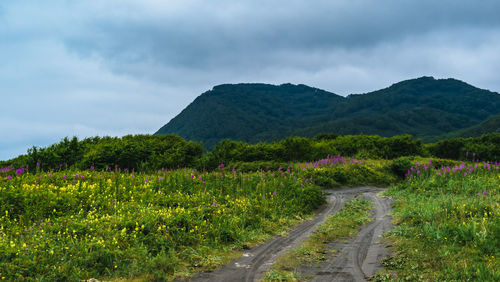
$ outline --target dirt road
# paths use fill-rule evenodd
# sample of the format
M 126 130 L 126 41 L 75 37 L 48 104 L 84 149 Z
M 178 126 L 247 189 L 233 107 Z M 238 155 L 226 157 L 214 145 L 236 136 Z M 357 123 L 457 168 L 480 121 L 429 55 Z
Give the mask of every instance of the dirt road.
M 385 216 L 390 210 L 390 203 L 388 199 L 378 197 L 376 194 L 384 189 L 369 187 L 357 187 L 332 190 L 327 190 L 327 196 L 328 204 L 321 208 L 314 219 L 303 222 L 289 232 L 287 237 L 277 237 L 261 245 L 256 246 L 245 252 L 241 258 L 215 271 L 200 273 L 188 281 L 258 281 L 280 255 L 299 244 L 313 232 L 319 224 L 323 223 L 327 215 L 334 213 L 341 209 L 346 201 L 358 195 L 362 195 L 374 202 L 375 206 L 374 220 L 361 229 L 358 237 L 353 238 L 345 243 L 332 243 L 330 247 L 337 250 L 336 256 L 332 256 L 320 267 L 304 267 L 300 269 L 301 273 L 314 277 L 314 281 L 365 281 L 365 276 L 373 275 L 379 267 L 380 259 L 386 255 L 387 251 L 378 243 L 380 235 L 390 227 L 390 219 Z

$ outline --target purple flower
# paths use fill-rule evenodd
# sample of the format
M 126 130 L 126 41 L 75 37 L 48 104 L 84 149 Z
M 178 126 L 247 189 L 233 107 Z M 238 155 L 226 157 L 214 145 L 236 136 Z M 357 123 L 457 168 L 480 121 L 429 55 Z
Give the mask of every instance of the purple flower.
M 224 164 L 222 162 L 219 167 L 222 168 L 224 168 Z
M 217 207 L 217 203 L 214 201 L 212 205 L 213 207 Z
M 202 180 L 202 176 L 198 176 L 200 177 L 197 179 Z
M 40 166 L 40 163 L 38 162 L 37 161 L 36 166 Z
M 80 178 L 83 179 L 85 178 L 84 175 L 81 175 Z
M 484 195 L 488 194 L 487 193 L 486 189 L 485 191 L 484 189 L 482 193 L 484 194 L 482 195 Z
M 269 170 L 269 165 L 267 165 L 266 168 L 266 170 Z
M 94 170 L 94 165 L 91 165 L 90 168 L 90 170 Z
M 275 190 L 273 193 L 273 196 L 277 196 L 277 194 Z
M 264 173 L 263 174 L 262 172 L 261 177 L 264 177 Z
M 308 183 L 309 181 L 310 180 L 306 178 L 305 181 L 305 183 Z
M 481 193 L 477 193 L 477 196 L 480 197 L 481 195 Z
M 195 175 L 193 174 L 192 173 L 191 178 L 194 179 Z
M 13 178 L 10 176 L 11 175 L 7 176 L 7 180 L 11 180 Z

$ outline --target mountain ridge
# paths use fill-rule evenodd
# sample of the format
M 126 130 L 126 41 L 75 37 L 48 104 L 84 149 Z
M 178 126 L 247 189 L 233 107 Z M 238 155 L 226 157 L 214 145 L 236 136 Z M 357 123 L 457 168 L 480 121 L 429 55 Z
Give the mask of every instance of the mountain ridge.
M 208 149 L 225 138 L 255 143 L 261 141 L 271 141 L 293 135 L 311 137 L 320 133 L 353 134 L 375 134 L 383 136 L 390 136 L 409 133 L 426 141 L 434 141 L 440 136 L 476 125 L 495 115 L 500 113 L 500 94 L 478 88 L 457 79 L 437 79 L 425 76 L 395 83 L 388 87 L 363 94 L 351 94 L 345 97 L 327 91 L 302 84 L 297 85 L 289 83 L 275 85 L 260 83 L 220 84 L 201 94 L 179 114 L 158 130 L 155 134 L 177 134 L 184 138 L 203 142 Z

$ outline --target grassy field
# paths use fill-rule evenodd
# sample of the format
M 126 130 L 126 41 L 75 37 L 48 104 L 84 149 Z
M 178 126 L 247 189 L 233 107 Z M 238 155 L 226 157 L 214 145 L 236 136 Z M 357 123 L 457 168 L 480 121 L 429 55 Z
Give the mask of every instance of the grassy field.
M 465 162 L 452 166 L 436 166 L 430 161 L 415 164 L 406 174 L 406 180 L 388 190 L 386 194 L 395 198 L 394 214 L 396 229 L 388 235 L 388 240 L 394 243 L 396 253 L 394 257 L 385 260 L 386 269 L 375 277 L 376 281 L 390 280 L 439 281 L 500 281 L 500 163 L 482 162 Z
M 336 156 L 310 163 L 288 164 L 286 169 L 265 167 L 254 171 L 244 172 L 222 165 L 213 172 L 201 172 L 194 169 L 160 170 L 150 173 L 139 173 L 120 169 L 97 171 L 92 168 L 82 171 L 73 170 L 28 172 L 24 169 L 4 168 L 0 170 L 0 279 L 76 280 L 93 278 L 106 279 L 171 279 L 190 276 L 197 271 L 216 268 L 238 255 L 239 251 L 284 231 L 308 216 L 325 201 L 320 186 L 337 186 L 355 183 L 351 176 L 358 175 L 356 184 L 386 184 L 392 176 L 387 161 L 363 161 Z
M 396 182 L 386 193 L 395 199 L 394 209 L 395 230 L 387 236 L 395 247 L 395 256 L 384 261 L 387 269 L 376 276 L 375 280 L 399 279 L 422 280 L 499 280 L 500 220 L 500 167 L 499 163 L 463 162 L 434 159 L 430 162 L 419 157 L 408 172 L 405 167 L 412 158 L 393 160 L 356 160 L 337 156 L 310 163 L 287 164 L 285 168 L 250 163 L 245 165 L 245 172 L 222 165 L 215 171 L 207 172 L 193 169 L 159 170 L 148 174 L 117 169 L 98 171 L 91 168 L 87 170 L 39 171 L 30 173 L 10 167 L 0 169 L 0 279 L 11 280 L 33 279 L 42 280 L 121 279 L 160 280 L 187 277 L 197 271 L 216 268 L 239 255 L 239 251 L 282 232 L 307 217 L 325 201 L 321 191 L 323 187 L 366 185 L 385 186 Z
M 325 201 L 320 188 L 299 174 L 289 170 L 265 171 L 242 173 L 222 167 L 211 173 L 185 169 L 170 171 L 162 170 L 148 174 L 120 171 L 73 171 L 26 173 L 21 170 L 4 169 L 0 177 L 0 279 L 73 280 L 95 278 L 125 278 L 162 279 L 186 276 L 197 270 L 213 268 L 226 262 L 236 254 L 230 250 L 244 248 L 253 243 L 258 242 L 289 227 L 311 212 Z

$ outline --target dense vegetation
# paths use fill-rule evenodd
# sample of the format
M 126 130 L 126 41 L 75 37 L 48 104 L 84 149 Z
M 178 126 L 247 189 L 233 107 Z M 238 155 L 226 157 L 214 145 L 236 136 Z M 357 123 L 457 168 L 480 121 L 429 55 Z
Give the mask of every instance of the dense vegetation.
M 228 139 L 254 143 L 262 141 L 268 142 L 292 136 L 312 137 L 323 132 L 339 134 L 374 134 L 386 137 L 403 134 L 410 134 L 425 141 L 434 141 L 441 135 L 474 126 L 499 113 L 500 105 L 500 94 L 479 89 L 460 81 L 452 79 L 435 79 L 430 76 L 397 83 L 387 88 L 369 93 L 344 97 L 318 89 L 302 85 L 283 84 L 278 86 L 262 84 L 242 84 L 217 86 L 197 98 L 177 116 L 159 130 L 155 134 L 176 134 L 190 140 L 201 141 L 206 148 L 210 149 L 223 139 Z M 483 133 L 493 132 L 499 128 L 481 126 Z
M 92 167 L 96 169 L 114 169 L 115 166 L 131 170 L 150 171 L 160 168 L 168 169 L 182 167 L 192 167 L 201 170 L 210 170 L 215 168 L 221 163 L 230 164 L 242 171 L 253 171 L 270 166 L 273 170 L 281 167 L 286 169 L 290 162 L 300 162 L 316 160 L 328 156 L 335 156 L 339 155 L 361 159 L 401 159 L 395 164 L 403 167 L 399 172 L 406 170 L 410 164 L 411 156 L 431 156 L 441 158 L 459 160 L 464 160 L 467 152 L 474 152 L 474 157 L 486 160 L 500 160 L 500 133 L 493 133 L 474 138 L 458 138 L 442 140 L 432 144 L 422 144 L 420 140 L 407 135 L 388 137 L 362 135 L 354 136 L 339 136 L 331 134 L 320 134 L 313 138 L 291 137 L 269 143 L 250 144 L 238 141 L 224 140 L 217 144 L 211 152 L 204 152 L 201 143 L 186 140 L 174 135 L 131 135 L 120 138 L 102 137 L 89 138 L 82 140 L 65 138 L 60 142 L 44 148 L 33 147 L 25 154 L 8 161 L 0 161 L 0 167 L 10 166 L 35 171 L 38 163 L 43 170 L 59 170 L 72 167 L 83 169 Z
M 445 139 L 461 137 L 478 137 L 485 134 L 496 132 L 500 133 L 500 114 L 491 117 L 477 125 L 450 133 L 446 134 L 438 139 Z
M 396 256 L 386 260 L 385 265 L 389 270 L 378 274 L 376 280 L 392 279 L 397 277 L 401 280 L 430 281 L 500 281 L 500 269 L 500 163 L 480 162 L 468 153 L 469 162 L 463 162 L 454 166 L 434 165 L 432 161 L 418 162 L 408 171 L 406 181 L 394 186 L 388 190 L 387 195 L 395 197 L 394 217 L 397 225 L 394 231 L 390 233 L 389 238 L 395 246 Z

